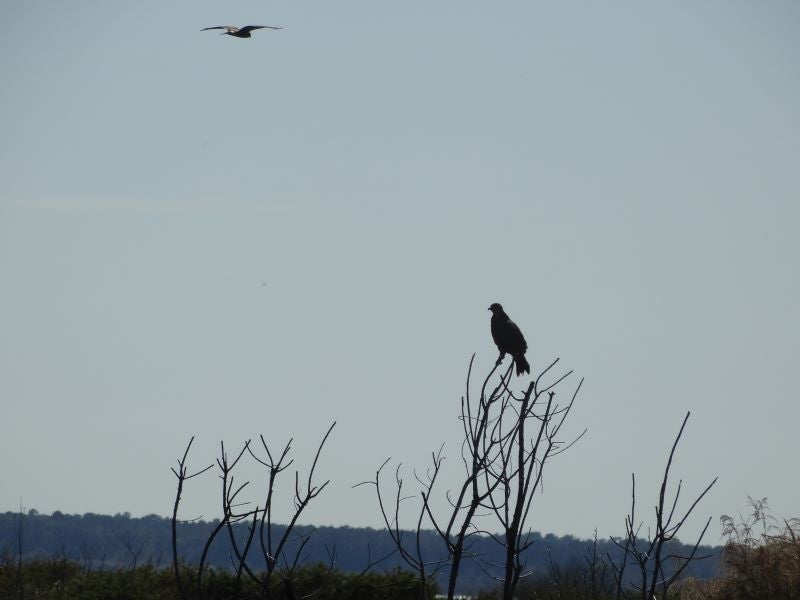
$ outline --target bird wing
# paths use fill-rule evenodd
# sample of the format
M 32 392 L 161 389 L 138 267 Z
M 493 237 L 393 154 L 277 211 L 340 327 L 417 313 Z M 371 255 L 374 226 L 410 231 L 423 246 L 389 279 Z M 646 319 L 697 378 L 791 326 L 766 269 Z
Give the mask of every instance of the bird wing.
M 240 31 L 243 33 L 249 32 L 258 29 L 266 28 L 276 30 L 283 29 L 283 27 L 268 26 L 252 25 L 247 25 L 249 26 L 242 27 Z
M 521 331 L 515 323 L 506 317 L 500 317 L 493 321 L 491 329 L 493 339 L 501 352 L 505 352 L 514 355 L 521 352 L 524 353 L 527 349 L 527 344 Z
M 520 329 L 514 322 L 509 319 L 507 322 L 509 340 L 513 340 L 513 344 L 524 352 L 527 350 L 527 343 Z
M 208 27 L 201 30 L 202 31 L 220 29 L 224 29 L 230 32 L 236 32 L 240 30 L 237 27 L 233 26 L 214 26 L 212 27 Z

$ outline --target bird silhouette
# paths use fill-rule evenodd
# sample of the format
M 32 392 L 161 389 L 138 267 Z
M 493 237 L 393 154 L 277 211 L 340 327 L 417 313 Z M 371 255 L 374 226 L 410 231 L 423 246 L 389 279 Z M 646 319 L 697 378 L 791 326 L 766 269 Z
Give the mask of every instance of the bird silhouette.
M 491 323 L 491 331 L 493 339 L 500 352 L 496 365 L 500 364 L 507 353 L 511 355 L 516 366 L 516 374 L 530 373 L 530 366 L 524 355 L 527 349 L 527 344 L 519 327 L 508 317 L 500 303 L 494 303 L 488 308 L 492 312 Z
M 202 31 L 218 29 L 224 29 L 227 30 L 221 34 L 241 38 L 251 38 L 251 31 L 264 28 L 276 30 L 284 29 L 283 27 L 251 25 L 240 28 L 233 26 L 218 26 L 208 27 L 201 30 Z

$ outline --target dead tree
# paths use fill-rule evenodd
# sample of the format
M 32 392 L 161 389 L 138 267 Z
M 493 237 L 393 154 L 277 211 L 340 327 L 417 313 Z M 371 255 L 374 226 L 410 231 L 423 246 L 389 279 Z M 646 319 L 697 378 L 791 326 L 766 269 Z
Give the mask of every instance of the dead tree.
M 126 531 L 120 535 L 120 541 L 123 547 L 130 556 L 130 570 L 135 571 L 138 565 L 139 558 L 145 546 L 145 542 L 138 543 L 138 550 L 136 547 L 137 545 L 135 536 L 131 536 L 130 532 Z
M 636 487 L 635 474 L 632 474 L 632 496 L 630 512 L 625 521 L 625 536 L 622 540 L 611 538 L 615 545 L 622 550 L 622 557 L 615 562 L 609 555 L 614 574 L 617 599 L 637 597 L 643 600 L 666 599 L 670 588 L 692 561 L 709 557 L 696 555 L 711 520 L 710 516 L 692 549 L 687 555 L 678 555 L 670 552 L 669 544 L 676 536 L 698 504 L 717 481 L 716 476 L 693 501 L 682 515 L 676 512 L 682 488 L 682 479 L 678 484 L 671 502 L 667 497 L 667 488 L 674 455 L 690 414 L 687 412 L 670 452 L 664 472 L 654 515 L 655 521 L 645 540 L 639 537 L 643 524 L 636 521 Z M 628 566 L 634 571 L 634 575 L 627 575 Z
M 319 485 L 313 483 L 314 474 L 324 445 L 336 423 L 334 422 L 327 431 L 318 447 L 304 487 L 300 485 L 299 472 L 295 471 L 294 512 L 281 537 L 275 535 L 273 518 L 275 482 L 277 477 L 292 464 L 293 460 L 286 461 L 291 448 L 291 438 L 276 461 L 265 440 L 261 435 L 262 445 L 266 454 L 266 459 L 258 457 L 253 451 L 249 450 L 252 457 L 268 469 L 268 480 L 267 491 L 259 522 L 259 542 L 266 565 L 265 573 L 260 581 L 266 598 L 271 598 L 272 582 L 276 569 L 282 571 L 282 582 L 287 593 L 291 598 L 294 593 L 292 583 L 293 575 L 303 559 L 303 551 L 311 536 L 309 532 L 299 534 L 295 532 L 297 521 L 311 501 L 319 495 L 330 482 L 330 479 Z M 291 558 L 287 553 L 288 547 L 293 540 L 297 546 Z
M 444 460 L 441 446 L 438 453 L 433 453 L 426 479 L 415 476 L 421 488 L 419 493 L 421 504 L 417 514 L 415 528 L 417 544 L 409 547 L 404 539 L 405 534 L 400 524 L 400 502 L 412 498 L 403 496 L 403 480 L 400 476 L 400 464 L 395 471 L 395 491 L 393 505 L 388 505 L 381 488 L 380 475 L 388 460 L 383 463 L 376 473 L 374 484 L 380 511 L 393 544 L 407 565 L 417 573 L 419 582 L 419 599 L 426 598 L 427 583 L 442 569 L 444 562 L 449 565 L 448 588 L 448 598 L 454 598 L 460 566 L 465 556 L 470 556 L 470 538 L 478 532 L 473 522 L 482 504 L 491 493 L 483 487 L 484 481 L 483 474 L 488 464 L 487 457 L 490 452 L 484 443 L 490 427 L 490 407 L 496 402 L 511 376 L 511 366 L 487 397 L 486 391 L 489 381 L 498 368 L 497 363 L 483 382 L 479 405 L 473 408 L 470 396 L 469 381 L 474 361 L 474 354 L 469 365 L 466 397 L 461 400 L 461 419 L 464 432 L 461 455 L 465 476 L 456 493 L 444 492 L 450 509 L 446 515 L 437 517 L 431 505 L 435 485 Z M 447 559 L 423 557 L 418 541 L 425 523 L 430 523 L 444 543 Z
M 381 482 L 381 473 L 391 459 L 388 459 L 377 469 L 374 480 L 362 482 L 353 487 L 372 484 L 375 488 L 380 513 L 395 550 L 376 561 L 368 561 L 368 569 L 397 552 L 408 568 L 417 575 L 417 599 L 427 600 L 430 585 L 447 561 L 441 558 L 433 558 L 425 556 L 422 551 L 421 537 L 424 529 L 423 525 L 426 515 L 426 506 L 423 501 L 416 513 L 414 530 L 408 531 L 401 528 L 400 512 L 403 501 L 411 498 L 403 495 L 404 481 L 400 474 L 402 465 L 398 464 L 395 470 L 394 492 L 391 498 L 385 495 Z M 416 479 L 423 488 L 422 497 L 427 497 L 433 489 L 443 461 L 441 446 L 439 452 L 432 455 L 433 468 L 429 470 L 426 481 L 415 474 Z M 408 539 L 410 532 L 412 539 Z
M 430 490 L 422 495 L 424 506 L 433 526 L 446 546 L 450 559 L 450 572 L 448 580 L 448 598 L 454 597 L 461 563 L 465 555 L 470 556 L 470 538 L 478 532 L 474 522 L 479 510 L 486 505 L 487 501 L 500 483 L 499 479 L 492 482 L 486 475 L 499 453 L 496 439 L 492 439 L 491 433 L 495 420 L 493 409 L 500 401 L 512 375 L 513 363 L 491 392 L 486 394 L 488 384 L 498 367 L 498 362 L 483 382 L 477 405 L 473 407 L 470 395 L 470 380 L 474 359 L 473 355 L 468 370 L 466 396 L 462 397 L 460 418 L 464 433 L 461 454 L 465 477 L 457 494 L 447 496 L 451 509 L 445 520 L 436 518 L 432 511 Z
M 188 597 L 182 582 L 180 572 L 180 564 L 177 546 L 177 528 L 178 520 L 177 516 L 180 503 L 185 482 L 204 473 L 214 466 L 210 465 L 190 475 L 186 462 L 192 444 L 194 440 L 193 435 L 186 448 L 182 458 L 177 460 L 178 464 L 178 470 L 171 469 L 178 481 L 171 522 L 173 562 L 173 565 L 176 582 L 181 598 L 186 600 Z
M 584 565 L 575 565 L 565 569 L 554 561 L 549 548 L 547 551 L 550 583 L 557 591 L 557 598 L 575 598 L 575 600 L 605 600 L 613 596 L 615 588 L 608 561 L 605 556 L 600 554 L 598 546 L 597 530 L 595 529 L 592 541 L 588 547 L 584 559 Z
M 477 398 L 471 392 L 471 380 L 474 354 L 468 368 L 466 395 L 461 398 L 460 419 L 464 435 L 461 447 L 463 478 L 458 488 L 444 493 L 449 508 L 442 513 L 434 507 L 434 488 L 443 463 L 442 450 L 432 455 L 432 463 L 426 479 L 419 478 L 421 505 L 416 522 L 417 538 L 426 520 L 444 543 L 449 568 L 447 598 L 455 597 L 460 568 L 465 559 L 475 559 L 488 572 L 493 568 L 471 550 L 477 536 L 490 536 L 505 547 L 505 563 L 501 568 L 502 574 L 489 574 L 504 582 L 504 598 L 511 598 L 525 567 L 523 554 L 531 544 L 527 524 L 535 492 L 540 489 L 543 468 L 548 460 L 571 445 L 560 441 L 561 428 L 575 400 L 580 383 L 563 408 L 556 403 L 554 388 L 572 373 L 566 373 L 548 384 L 540 383 L 558 361 L 551 363 L 519 397 L 510 390 L 513 364 L 496 380 L 498 364 L 486 375 Z M 378 470 L 374 481 L 381 513 L 394 545 L 407 564 L 418 573 L 422 590 L 432 568 L 437 572 L 442 566 L 441 559 L 427 560 L 405 544 L 399 522 L 399 506 L 404 497 L 402 493 L 403 480 L 396 471 L 394 503 L 389 511 L 380 484 L 380 474 L 385 464 Z M 499 524 L 502 530 L 501 537 L 480 529 L 476 522 L 487 516 L 495 518 L 490 522 Z
M 505 385 L 500 393 L 494 413 L 489 417 L 492 426 L 488 437 L 482 440 L 487 463 L 483 473 L 486 488 L 490 493 L 482 505 L 490 510 L 501 527 L 502 538 L 492 535 L 505 549 L 503 577 L 503 599 L 511 599 L 526 568 L 525 553 L 533 543 L 528 525 L 536 493 L 541 490 L 542 478 L 546 464 L 554 457 L 568 449 L 585 434 L 585 430 L 570 441 L 562 440 L 562 430 L 584 380 L 579 382 L 563 407 L 557 402 L 556 387 L 573 373 L 566 372 L 549 383 L 544 380 L 557 363 L 557 358 L 528 384 L 521 396 L 517 396 Z
M 253 514 L 258 512 L 258 508 L 241 512 L 234 510 L 248 503 L 238 504 L 236 500 L 240 493 L 249 485 L 247 481 L 235 488 L 234 469 L 249 448 L 250 440 L 248 440 L 231 463 L 228 458 L 223 442 L 220 443 L 220 457 L 216 461 L 220 472 L 219 477 L 222 483 L 222 492 L 221 501 L 222 517 L 211 532 L 204 546 L 198 567 L 196 580 L 198 597 L 202 599 L 203 595 L 202 579 L 209 550 L 213 541 L 223 528 L 227 528 L 231 535 L 231 542 L 238 561 L 236 567 L 239 574 L 237 581 L 237 592 L 241 577 L 241 571 L 246 563 L 246 552 L 240 552 L 232 535 L 232 528 L 233 524 L 249 519 Z M 245 547 L 249 549 L 249 542 Z
M 203 577 L 211 545 L 224 528 L 228 532 L 231 564 L 236 574 L 234 596 L 238 597 L 242 580 L 245 576 L 261 587 L 263 598 L 273 598 L 273 586 L 283 584 L 287 598 L 294 598 L 293 578 L 298 567 L 307 558 L 303 553 L 312 532 L 297 533 L 297 522 L 310 502 L 318 496 L 331 480 L 318 485 L 312 481 L 324 445 L 336 423 L 333 422 L 319 445 L 304 486 L 301 485 L 299 472 L 295 471 L 294 511 L 282 534 L 277 536 L 277 527 L 273 520 L 276 478 L 292 464 L 294 460 L 287 460 L 291 445 L 291 439 L 275 461 L 263 436 L 260 438 L 268 458 L 262 459 L 254 453 L 249 439 L 233 459 L 229 460 L 223 442 L 220 447 L 220 456 L 216 461 L 221 482 L 221 505 L 222 517 L 215 524 L 204 545 L 195 576 L 196 596 L 202 600 L 204 593 Z M 251 503 L 237 500 L 250 481 L 237 485 L 234 470 L 246 453 L 268 469 L 267 494 L 263 506 L 248 507 Z M 185 482 L 211 469 L 212 465 L 190 475 L 186 462 L 194 437 L 192 437 L 174 473 L 179 481 L 173 509 L 172 528 L 173 564 L 179 593 L 184 600 L 188 598 L 180 573 L 180 564 L 177 547 L 178 511 Z M 261 574 L 249 564 L 248 559 L 257 538 L 265 564 L 265 571 Z M 234 526 L 241 522 L 249 523 L 243 544 L 237 539 Z M 276 584 L 273 577 L 279 572 L 283 579 Z

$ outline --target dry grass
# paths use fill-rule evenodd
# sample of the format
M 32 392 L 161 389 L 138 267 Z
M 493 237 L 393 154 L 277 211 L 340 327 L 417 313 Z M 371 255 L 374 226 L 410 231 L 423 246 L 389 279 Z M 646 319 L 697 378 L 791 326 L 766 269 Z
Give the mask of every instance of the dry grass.
M 720 577 L 708 582 L 688 581 L 681 586 L 680 600 L 797 600 L 800 588 L 800 519 L 796 518 L 779 521 L 771 516 L 766 498 L 760 499 L 749 498 L 751 511 L 746 517 L 739 515 L 738 520 L 726 515 L 721 517 L 723 534 L 729 536 L 723 553 Z

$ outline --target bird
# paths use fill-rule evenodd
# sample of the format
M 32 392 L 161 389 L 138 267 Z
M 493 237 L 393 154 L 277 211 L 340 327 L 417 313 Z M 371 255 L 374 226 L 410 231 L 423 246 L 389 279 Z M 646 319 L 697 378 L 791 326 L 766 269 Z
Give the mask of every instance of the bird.
M 525 357 L 525 353 L 527 349 L 527 343 L 519 327 L 508 317 L 500 303 L 493 303 L 488 310 L 492 311 L 491 324 L 491 335 L 500 352 L 496 365 L 500 364 L 507 353 L 511 355 L 516 366 L 516 372 L 517 376 L 530 372 L 530 366 Z
M 240 29 L 238 27 L 227 25 L 229 26 L 218 26 L 208 27 L 201 30 L 202 31 L 218 29 L 223 29 L 227 30 L 221 34 L 224 35 L 228 35 L 240 38 L 251 38 L 251 31 L 264 28 L 276 30 L 284 29 L 283 27 L 252 25 L 245 26 Z

